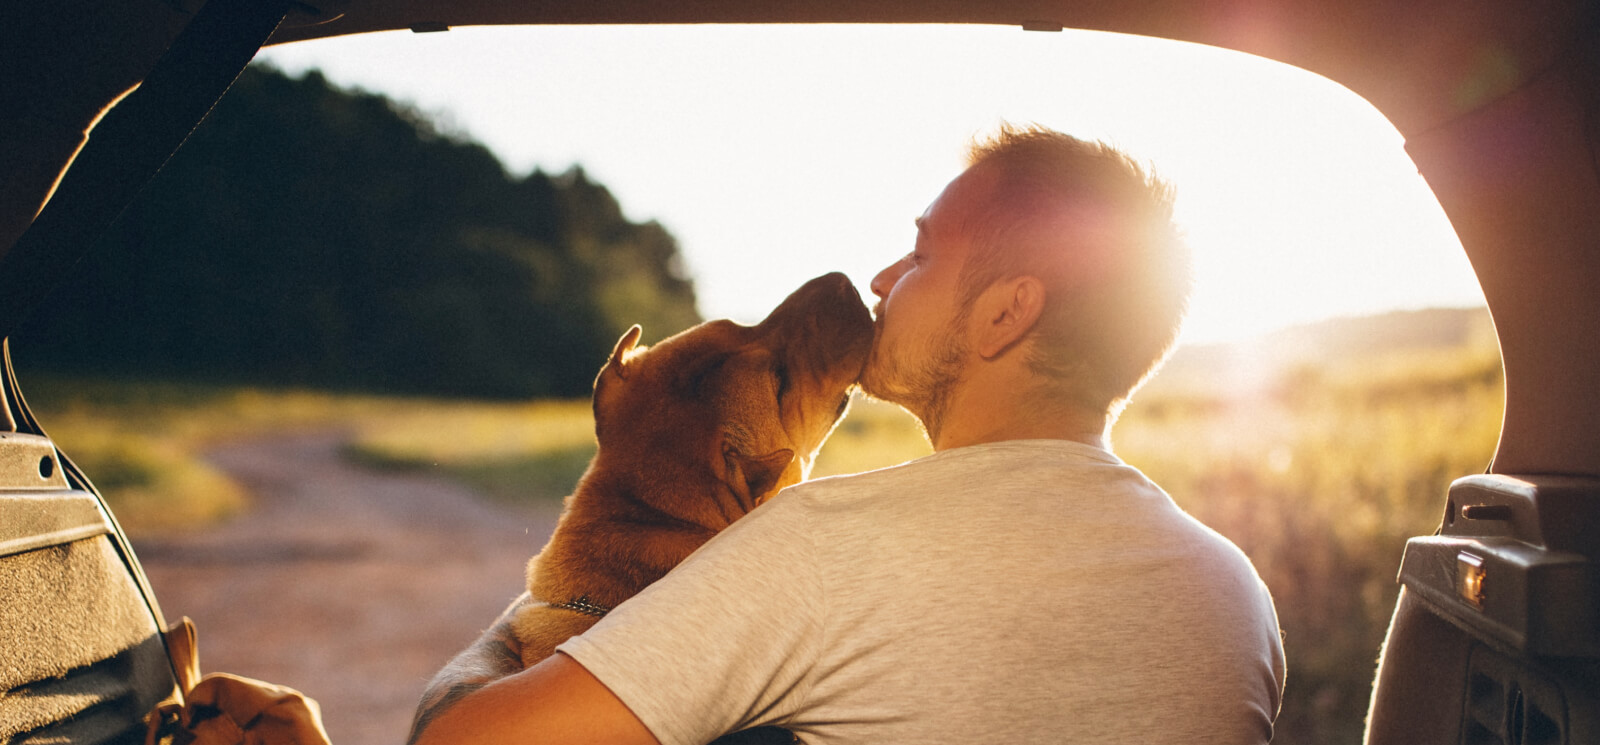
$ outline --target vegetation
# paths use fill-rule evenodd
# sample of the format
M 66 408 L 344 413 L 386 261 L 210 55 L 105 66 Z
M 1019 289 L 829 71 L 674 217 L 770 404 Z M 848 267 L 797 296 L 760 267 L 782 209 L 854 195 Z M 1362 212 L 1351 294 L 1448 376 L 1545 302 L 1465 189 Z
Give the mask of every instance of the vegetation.
M 1164 487 L 1182 507 L 1236 543 L 1251 559 L 1273 593 L 1290 667 L 1276 743 L 1295 744 L 1359 744 L 1378 653 L 1398 591 L 1396 575 L 1406 539 L 1432 533 L 1440 522 L 1449 482 L 1486 469 L 1496 444 L 1503 405 L 1503 379 L 1487 316 L 1482 310 L 1404 314 L 1323 328 L 1331 343 L 1316 345 L 1317 329 L 1300 329 L 1251 349 L 1199 350 L 1173 368 L 1188 375 L 1159 376 L 1125 413 L 1113 437 L 1118 454 Z M 1228 375 L 1217 356 L 1258 362 L 1252 376 Z M 1384 329 L 1384 333 L 1352 334 L 1350 328 L 1364 324 Z M 1406 325 L 1433 331 L 1423 338 L 1405 330 Z M 1193 376 L 1208 368 L 1214 377 Z
M 596 451 L 589 400 L 551 400 L 520 404 L 489 404 L 465 402 L 406 402 L 376 427 L 373 421 L 364 422 L 346 452 L 353 460 L 384 469 L 440 469 L 498 501 L 560 500 L 570 493 Z
M 1358 744 L 1376 658 L 1398 588 L 1394 578 L 1405 539 L 1435 530 L 1450 480 L 1484 470 L 1495 446 L 1503 396 L 1498 359 L 1481 310 L 1430 318 L 1393 316 L 1390 324 L 1422 323 L 1436 330 L 1436 340 L 1385 344 L 1386 334 L 1368 334 L 1369 343 L 1319 355 L 1281 347 L 1188 350 L 1139 395 L 1114 430 L 1114 449 L 1165 487 L 1180 505 L 1234 541 L 1250 556 L 1274 594 L 1291 669 L 1276 742 L 1297 745 Z M 203 461 L 203 449 L 221 439 L 281 430 L 341 426 L 352 430 L 351 457 L 383 468 L 417 468 L 454 475 L 499 500 L 558 499 L 569 492 L 594 452 L 588 403 L 582 399 L 514 403 L 339 395 L 302 391 L 168 384 L 143 385 L 48 379 L 28 387 L 41 419 L 59 442 L 107 492 L 119 516 L 136 531 L 218 518 L 241 507 L 243 495 Z M 926 454 L 929 448 L 914 422 L 896 407 L 859 399 L 820 456 L 814 477 L 881 467 Z M 1249 375 L 1240 375 L 1242 361 L 1253 361 Z
M 121 523 L 133 532 L 200 529 L 247 508 L 248 493 L 203 459 L 207 447 L 230 439 L 322 427 L 343 426 L 344 422 L 376 419 L 392 409 L 388 400 L 308 391 L 259 389 L 192 383 L 150 382 L 30 375 L 25 370 L 20 373 L 31 408 L 56 445 L 81 468 L 107 498 Z
M 544 401 L 521 405 L 436 402 L 410 405 L 410 414 L 384 416 L 382 425 L 364 424 L 347 450 L 350 457 L 374 467 L 397 469 L 440 469 L 499 501 L 560 500 L 570 493 L 595 453 L 591 409 L 586 401 Z M 910 460 L 932 452 L 914 421 L 896 406 L 859 397 L 818 457 L 812 477 L 858 472 Z
M 337 90 L 315 71 L 295 80 L 265 67 L 248 68 L 210 116 L 105 237 L 97 257 L 11 340 L 18 363 L 67 373 L 298 385 L 393 392 L 506 397 L 586 395 L 596 365 L 627 326 L 636 322 L 662 337 L 699 321 L 692 284 L 685 276 L 675 240 L 657 222 L 631 223 L 608 191 L 576 168 L 564 174 L 512 177 L 484 147 L 436 129 L 426 118 L 379 95 Z

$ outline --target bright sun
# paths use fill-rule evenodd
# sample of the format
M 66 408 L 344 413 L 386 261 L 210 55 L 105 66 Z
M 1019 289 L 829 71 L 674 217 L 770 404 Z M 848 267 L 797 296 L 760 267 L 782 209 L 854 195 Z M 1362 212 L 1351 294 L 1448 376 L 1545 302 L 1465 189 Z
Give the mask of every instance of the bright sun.
M 746 27 L 460 29 L 433 35 L 376 34 L 268 49 L 262 57 L 291 72 L 320 66 L 334 82 L 389 92 L 489 145 L 514 170 L 563 170 L 575 162 L 611 189 L 634 219 L 659 219 L 679 238 L 706 316 L 756 320 L 805 278 L 843 269 L 863 288 L 876 270 L 907 250 L 911 236 L 905 226 L 959 169 L 963 143 L 1003 120 L 1040 124 L 1117 144 L 1153 164 L 1179 188 L 1178 215 L 1194 247 L 1198 283 L 1184 340 L 1194 342 L 1239 339 L 1291 323 L 1400 308 L 1480 305 L 1483 297 L 1447 221 L 1405 154 L 1400 136 L 1375 110 L 1344 88 L 1306 72 L 1249 56 L 1195 45 L 1092 32 L 1032 33 L 1010 28 Z

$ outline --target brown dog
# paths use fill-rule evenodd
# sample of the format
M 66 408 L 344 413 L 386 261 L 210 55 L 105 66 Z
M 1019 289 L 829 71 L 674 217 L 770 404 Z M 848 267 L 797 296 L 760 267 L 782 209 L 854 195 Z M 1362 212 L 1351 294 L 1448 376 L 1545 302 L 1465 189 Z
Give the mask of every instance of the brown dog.
M 662 576 L 711 537 L 781 489 L 805 479 L 818 449 L 847 409 L 850 394 L 865 363 L 873 333 L 872 317 L 846 276 L 836 273 L 810 280 L 759 324 L 750 328 L 727 321 L 707 322 L 645 349 L 636 346 L 641 330 L 636 326 L 623 335 L 596 380 L 593 401 L 598 452 L 566 505 L 552 539 L 529 564 L 528 585 L 533 601 L 517 613 L 513 625 L 527 666 L 545 658 L 564 640 L 589 628 L 608 610 Z

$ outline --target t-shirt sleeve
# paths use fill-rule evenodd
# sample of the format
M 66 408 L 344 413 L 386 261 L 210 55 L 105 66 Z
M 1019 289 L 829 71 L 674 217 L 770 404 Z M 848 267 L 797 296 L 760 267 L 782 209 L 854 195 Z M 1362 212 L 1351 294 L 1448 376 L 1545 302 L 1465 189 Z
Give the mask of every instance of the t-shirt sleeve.
M 803 698 L 808 673 L 820 651 L 823 617 L 821 588 L 799 495 L 786 492 L 769 501 L 708 542 L 672 572 L 608 614 L 595 627 L 557 647 L 609 687 L 664 745 L 703 744 L 718 736 L 754 726 L 783 723 Z

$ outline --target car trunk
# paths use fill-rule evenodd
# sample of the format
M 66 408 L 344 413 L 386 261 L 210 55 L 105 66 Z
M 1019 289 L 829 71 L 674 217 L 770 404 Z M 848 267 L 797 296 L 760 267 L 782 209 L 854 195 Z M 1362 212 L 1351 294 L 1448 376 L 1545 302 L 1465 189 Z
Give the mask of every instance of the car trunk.
M 1020 0 L 981 2 L 843 1 L 532 3 L 503 0 L 330 0 L 296 6 L 268 44 L 388 29 L 431 31 L 476 24 L 855 22 L 859 23 L 990 23 L 1042 30 L 1069 27 L 1142 34 L 1217 45 L 1281 60 L 1340 81 L 1377 106 L 1406 137 L 1409 151 L 1449 216 L 1483 286 L 1501 343 L 1507 386 L 1504 423 L 1490 479 L 1468 479 L 1442 499 L 1441 536 L 1415 540 L 1373 707 L 1373 742 L 1584 742 L 1600 739 L 1596 642 L 1600 490 L 1600 346 L 1592 342 L 1600 310 L 1600 83 L 1595 2 L 1542 0 L 1521 4 L 1389 3 L 1370 0 L 1211 3 Z M 94 712 L 117 712 L 111 736 L 172 685 L 158 673 L 160 618 L 133 558 L 91 486 L 62 459 L 29 415 L 7 370 L 9 431 L 0 432 L 0 581 L 17 616 L 6 619 L 5 702 L 21 701 L 22 714 L 0 706 L 0 742 L 24 742 L 43 720 L 80 722 L 56 702 L 81 699 Z M 106 109 L 147 76 L 202 2 L 68 0 L 24 4 L 0 35 L 8 72 L 0 87 L 0 322 L 7 333 L 93 242 L 96 222 L 115 215 L 141 168 L 116 164 L 141 153 L 98 152 L 86 134 Z M 40 214 L 61 173 L 76 155 L 85 163 L 84 183 L 63 182 L 59 197 Z M 137 127 L 108 148 L 139 151 Z

